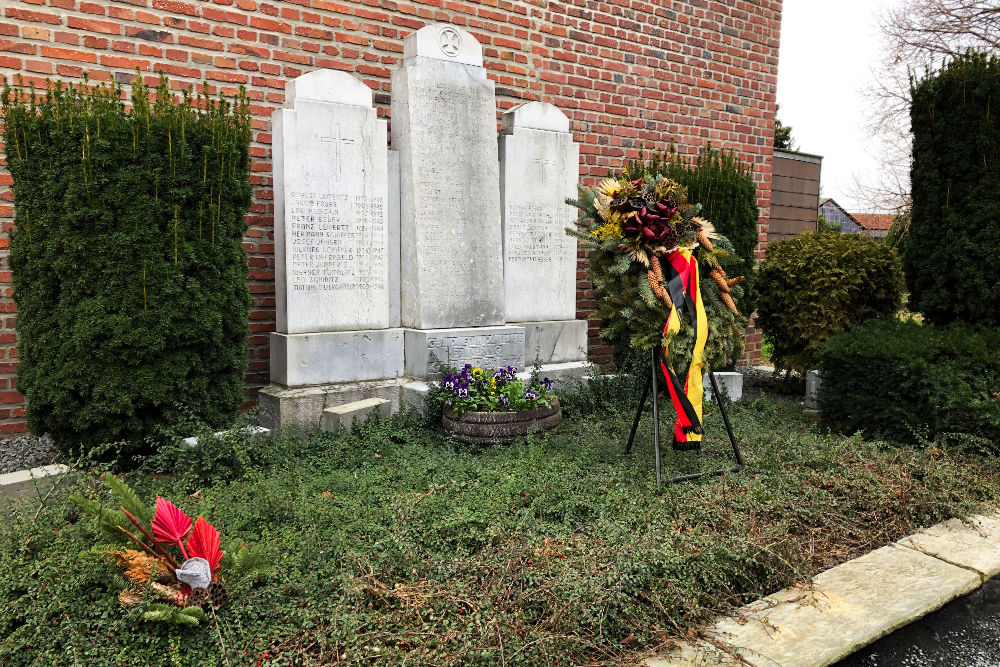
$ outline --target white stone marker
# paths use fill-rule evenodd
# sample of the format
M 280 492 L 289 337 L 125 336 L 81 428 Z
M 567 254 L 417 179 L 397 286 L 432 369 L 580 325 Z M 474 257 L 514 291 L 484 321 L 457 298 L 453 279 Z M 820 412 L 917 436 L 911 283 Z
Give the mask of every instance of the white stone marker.
M 403 374 L 403 335 L 398 326 L 398 302 L 393 303 L 393 295 L 398 293 L 398 234 L 391 227 L 386 121 L 377 120 L 370 88 L 347 73 L 320 69 L 292 80 L 286 87 L 286 108 L 275 112 L 273 120 L 277 332 L 271 333 L 270 381 L 286 388 L 396 378 Z M 263 392 L 283 397 L 279 390 Z
M 540 102 L 530 102 L 518 106 L 503 114 L 499 148 L 500 153 L 506 317 L 509 322 L 519 322 L 574 319 L 576 311 L 577 240 L 565 232 L 566 227 L 573 227 L 577 216 L 575 208 L 565 203 L 566 198 L 576 198 L 579 173 L 579 150 L 569 131 L 569 119 L 555 106 Z
M 387 328 L 390 324 L 390 291 L 396 288 L 389 283 L 389 224 L 386 121 L 377 120 L 370 88 L 352 76 L 340 71 L 318 70 L 293 79 L 286 87 L 286 108 L 273 113 L 273 166 L 275 199 L 276 313 L 278 333 L 293 334 Z
M 392 144 L 400 159 L 401 319 L 403 328 L 428 329 L 498 325 L 505 322 L 498 162 L 494 87 L 482 65 L 482 47 L 470 33 L 454 25 L 434 24 L 423 28 L 404 39 L 404 65 L 392 73 Z
M 512 109 L 502 115 L 502 133 L 499 139 L 506 313 L 508 322 L 522 324 L 525 330 L 525 361 L 530 364 L 537 359 L 546 364 L 586 360 L 588 323 L 584 320 L 576 320 L 577 242 L 564 231 L 575 224 L 577 209 L 565 203 L 567 197 L 576 197 L 579 171 L 579 150 L 569 131 L 569 120 L 555 105 L 530 101 Z

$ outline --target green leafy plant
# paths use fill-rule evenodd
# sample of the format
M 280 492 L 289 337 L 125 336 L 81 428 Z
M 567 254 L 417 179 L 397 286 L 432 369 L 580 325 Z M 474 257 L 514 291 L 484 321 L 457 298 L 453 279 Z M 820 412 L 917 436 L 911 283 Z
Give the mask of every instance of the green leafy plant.
M 899 262 L 894 252 L 881 243 L 860 235 L 807 233 L 770 246 L 760 266 L 758 276 L 759 297 L 757 323 L 773 343 L 772 360 L 778 368 L 791 368 L 803 374 L 817 363 L 826 341 L 829 337 L 872 318 L 894 316 L 901 304 L 903 280 Z
M 911 178 L 912 214 L 907 235 L 893 232 L 893 237 L 904 236 L 900 245 L 912 309 L 923 314 L 931 323 L 942 324 L 958 321 L 993 327 L 1000 325 L 1000 248 L 1000 126 L 1000 117 L 995 108 L 1000 96 L 1000 60 L 994 55 L 971 52 L 957 56 L 937 71 L 912 81 L 911 123 L 913 135 Z
M 438 391 L 433 394 L 435 400 L 451 407 L 458 415 L 470 411 L 504 412 L 530 410 L 543 406 L 549 406 L 554 396 L 552 392 L 554 381 L 547 377 L 540 379 L 534 376 L 525 381 L 517 377 L 517 368 L 510 366 L 497 369 L 483 369 L 467 364 L 460 371 L 443 367 L 445 372 Z
M 44 92 L 3 84 L 4 153 L 12 176 L 16 227 L 10 242 L 20 355 L 17 388 L 27 396 L 27 421 L 33 432 L 50 433 L 64 451 L 76 454 L 110 442 L 124 442 L 123 456 L 141 449 L 143 438 L 189 410 L 211 427 L 225 425 L 243 402 L 249 298 L 246 254 L 242 242 L 251 192 L 249 181 L 249 103 L 242 91 L 232 103 L 186 92 L 176 99 L 162 76 L 154 96 L 137 75 L 128 109 L 120 86 L 50 85 Z
M 956 324 L 946 327 L 937 327 L 889 318 L 866 323 L 828 341 L 820 362 L 823 379 L 818 399 L 824 419 L 837 429 L 849 433 L 861 431 L 869 435 L 910 443 L 938 439 L 959 440 L 996 454 L 1000 450 L 1000 394 L 1000 335 L 997 331 Z

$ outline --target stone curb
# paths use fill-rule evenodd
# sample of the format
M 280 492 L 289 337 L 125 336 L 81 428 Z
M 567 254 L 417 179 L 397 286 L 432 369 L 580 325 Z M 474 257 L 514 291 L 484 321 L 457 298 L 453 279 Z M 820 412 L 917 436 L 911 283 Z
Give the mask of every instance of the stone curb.
M 69 468 L 63 464 L 51 464 L 38 467 L 4 474 L 0 474 L 0 520 L 8 519 L 12 514 L 14 503 L 37 502 L 45 497 L 52 488 L 67 481 Z
M 706 630 L 707 641 L 683 642 L 667 655 L 652 658 L 643 663 L 648 667 L 701 667 L 711 665 L 750 665 L 754 667 L 825 667 L 842 659 L 882 637 L 942 607 L 946 603 L 979 588 L 983 582 L 1000 572 L 1000 513 L 974 517 L 966 522 L 956 519 L 945 521 L 817 575 L 809 584 L 796 585 L 741 608 L 730 617 L 719 619 Z

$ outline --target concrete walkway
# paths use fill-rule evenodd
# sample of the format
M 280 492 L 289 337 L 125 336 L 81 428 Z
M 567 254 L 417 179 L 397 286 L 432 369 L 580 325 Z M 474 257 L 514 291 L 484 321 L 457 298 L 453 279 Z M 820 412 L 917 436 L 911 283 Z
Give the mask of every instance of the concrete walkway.
M 771 595 L 738 610 L 732 617 L 720 619 L 706 630 L 708 640 L 684 644 L 672 653 L 646 661 L 648 667 L 699 667 L 711 665 L 751 665 L 755 667 L 819 667 L 830 665 L 899 628 L 980 587 L 982 583 L 1000 571 L 1000 514 L 975 517 L 967 523 L 954 519 L 936 525 L 894 543 L 817 575 L 809 585 L 800 585 Z

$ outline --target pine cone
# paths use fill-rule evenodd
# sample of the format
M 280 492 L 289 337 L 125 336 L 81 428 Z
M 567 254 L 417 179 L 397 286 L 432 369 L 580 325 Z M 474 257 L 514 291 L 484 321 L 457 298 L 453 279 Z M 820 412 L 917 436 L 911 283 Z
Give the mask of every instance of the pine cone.
M 710 240 L 702 229 L 698 229 L 697 236 L 698 243 L 708 252 L 714 252 L 714 247 Z
M 731 288 L 735 286 L 739 285 L 746 281 L 746 276 L 740 276 L 735 278 L 728 280 L 728 286 Z
M 647 272 L 647 279 L 654 294 L 666 305 L 668 310 L 673 309 L 673 303 L 664 284 L 664 279 L 660 262 L 658 256 L 654 255 L 650 259 L 651 267 Z
M 723 294 L 729 294 L 730 288 L 724 270 L 718 267 L 716 267 L 711 270 L 709 275 L 717 284 Z

